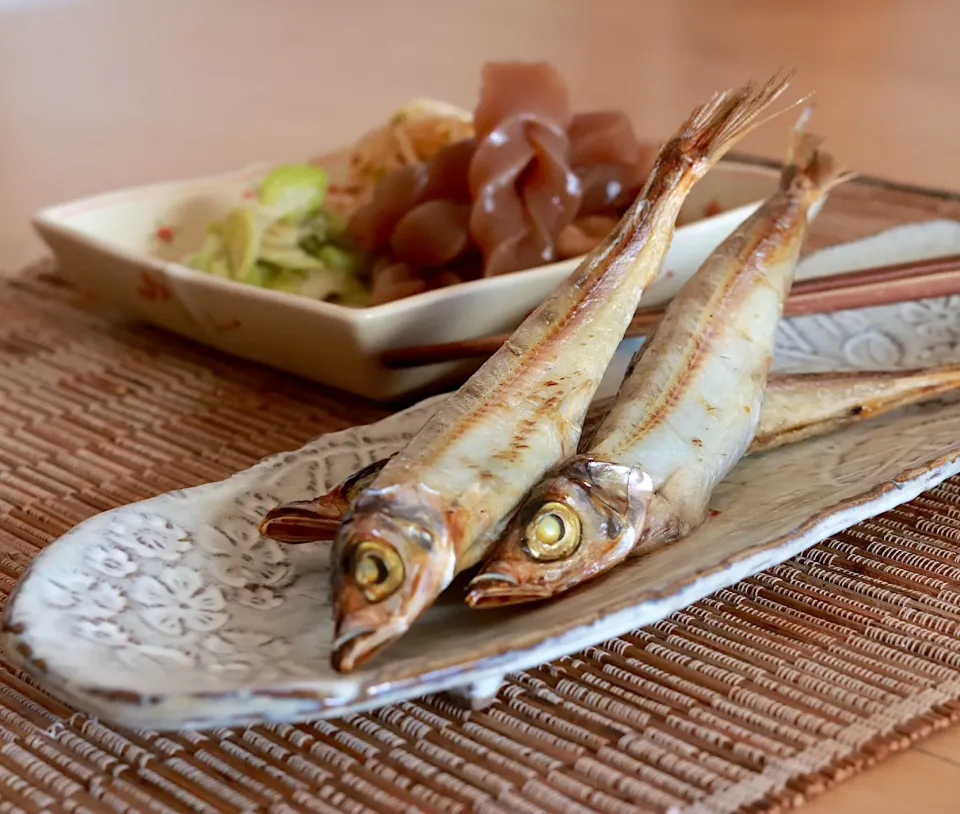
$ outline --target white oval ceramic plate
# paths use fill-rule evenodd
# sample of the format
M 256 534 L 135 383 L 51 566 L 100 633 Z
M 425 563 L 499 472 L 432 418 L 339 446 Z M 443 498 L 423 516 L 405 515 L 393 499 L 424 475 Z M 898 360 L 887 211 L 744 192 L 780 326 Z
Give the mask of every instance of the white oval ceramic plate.
M 781 561 L 864 518 L 908 500 L 960 469 L 960 400 L 941 401 L 909 409 L 818 439 L 743 460 L 716 492 L 711 506 L 719 513 L 687 539 L 653 553 L 560 600 L 513 610 L 478 611 L 467 608 L 453 588 L 413 626 L 409 634 L 354 674 L 336 674 L 329 665 L 332 630 L 327 544 L 285 547 L 259 537 L 256 523 L 272 505 L 320 494 L 359 467 L 394 452 L 422 426 L 442 395 L 374 424 L 320 437 L 299 450 L 277 454 L 222 482 L 167 494 L 93 517 L 42 551 L 7 604 L 3 640 L 8 657 L 32 674 L 54 694 L 88 712 L 125 725 L 154 728 L 205 727 L 332 716 L 448 688 L 486 697 L 505 674 L 539 664 L 653 622 L 693 601 Z M 960 335 L 960 297 L 792 319 L 781 327 L 775 365 L 783 371 L 919 366 L 956 359 Z M 866 241 L 823 251 L 806 260 L 822 272 L 885 256 L 890 261 L 960 250 L 960 223 L 939 222 L 897 229 Z M 600 397 L 612 394 L 617 382 L 611 378 Z
M 200 246 L 206 226 L 240 203 L 268 168 L 255 166 L 224 175 L 152 185 L 95 196 L 43 209 L 34 216 L 35 226 L 56 257 L 64 277 L 130 317 L 155 325 L 217 349 L 382 402 L 457 385 L 477 367 L 477 361 L 456 362 L 399 370 L 385 369 L 379 360 L 384 351 L 403 346 L 450 342 L 512 331 L 578 264 L 579 258 L 525 271 L 461 284 L 370 308 L 356 309 L 242 284 L 192 270 L 176 261 Z M 677 229 L 661 275 L 644 297 L 645 306 L 665 304 L 716 246 L 755 209 L 757 202 L 773 190 L 778 173 L 769 169 L 725 161 L 694 187 L 680 215 L 688 224 Z M 313 160 L 327 168 L 334 184 L 346 176 L 342 150 Z M 721 207 L 722 215 L 703 217 L 711 204 Z

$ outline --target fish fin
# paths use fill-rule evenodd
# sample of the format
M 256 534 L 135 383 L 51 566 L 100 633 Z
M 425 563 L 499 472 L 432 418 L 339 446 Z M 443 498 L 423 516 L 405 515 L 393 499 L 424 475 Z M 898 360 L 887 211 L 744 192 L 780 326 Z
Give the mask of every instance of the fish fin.
M 804 101 L 800 100 L 784 109 L 763 118 L 758 118 L 786 89 L 792 76 L 791 72 L 783 76 L 778 73 L 759 86 L 751 82 L 739 88 L 715 94 L 711 100 L 697 107 L 675 134 L 674 141 L 681 153 L 704 171 L 718 161 L 731 147 L 748 133 L 776 116 Z
M 269 539 L 289 544 L 297 544 L 311 542 L 329 542 L 334 539 L 347 505 L 338 489 L 315 500 L 298 501 L 280 505 L 269 510 L 259 524 L 258 529 L 261 535 Z
M 363 467 L 350 476 L 328 494 L 332 497 L 338 489 L 344 500 L 351 501 L 362 491 L 371 485 L 384 467 L 397 453 L 385 457 Z
M 798 186 L 804 189 L 810 189 L 818 197 L 822 197 L 834 188 L 856 177 L 856 173 L 842 169 L 831 154 L 821 149 L 822 137 L 805 130 L 806 124 L 812 114 L 813 108 L 809 105 L 801 113 L 795 126 L 793 135 L 781 176 L 781 188 L 786 189 Z
M 652 544 L 677 540 L 688 535 L 702 523 L 706 516 L 713 485 L 691 478 L 686 470 L 679 468 L 666 477 L 656 490 L 651 501 L 641 544 L 647 551 Z
M 635 529 L 638 535 L 641 533 L 649 507 L 654 495 L 652 478 L 642 468 L 591 457 L 588 453 L 577 458 L 582 466 L 581 475 L 583 482 L 593 488 L 595 496 L 610 504 L 627 525 Z M 568 470 L 570 461 L 563 467 Z
M 328 492 L 312 500 L 300 501 L 280 505 L 269 511 L 259 525 L 260 534 L 268 538 L 287 543 L 315 542 L 332 540 L 349 505 L 358 494 L 368 487 L 393 455 L 361 468 Z

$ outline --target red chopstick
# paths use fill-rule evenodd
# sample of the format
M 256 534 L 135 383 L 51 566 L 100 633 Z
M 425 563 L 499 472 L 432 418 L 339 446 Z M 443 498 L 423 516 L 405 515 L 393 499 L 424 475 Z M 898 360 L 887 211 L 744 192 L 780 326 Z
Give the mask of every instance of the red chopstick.
M 950 255 L 917 261 L 866 269 L 795 283 L 785 304 L 784 316 L 792 316 L 830 312 L 960 294 L 960 255 Z M 490 356 L 510 337 L 508 333 L 480 338 L 428 345 L 402 347 L 385 352 L 380 359 L 386 367 L 394 370 Z M 644 336 L 662 317 L 664 309 L 638 311 L 627 329 L 625 337 Z

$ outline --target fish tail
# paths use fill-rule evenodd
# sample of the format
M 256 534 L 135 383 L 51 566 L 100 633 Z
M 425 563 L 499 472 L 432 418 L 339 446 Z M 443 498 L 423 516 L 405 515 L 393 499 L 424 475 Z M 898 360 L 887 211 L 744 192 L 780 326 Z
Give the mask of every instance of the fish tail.
M 792 188 L 801 190 L 810 194 L 816 199 L 824 196 L 835 187 L 856 177 L 856 173 L 842 169 L 831 154 L 821 149 L 822 137 L 806 131 L 805 126 L 812 113 L 812 107 L 807 106 L 802 112 L 795 126 L 781 177 L 781 187 L 786 190 Z
M 784 109 L 762 118 L 758 118 L 786 89 L 792 76 L 791 72 L 785 75 L 777 74 L 761 85 L 750 82 L 738 88 L 715 94 L 711 100 L 697 107 L 676 132 L 670 144 L 679 151 L 696 170 L 698 175 L 703 174 L 748 133 L 788 109 L 802 103 L 802 99 Z

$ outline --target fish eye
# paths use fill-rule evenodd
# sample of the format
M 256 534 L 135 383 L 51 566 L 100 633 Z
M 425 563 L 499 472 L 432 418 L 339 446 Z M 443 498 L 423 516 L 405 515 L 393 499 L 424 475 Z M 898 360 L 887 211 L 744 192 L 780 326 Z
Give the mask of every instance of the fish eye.
M 355 582 L 369 602 L 374 603 L 384 600 L 396 591 L 404 581 L 405 569 L 402 559 L 394 547 L 382 541 L 372 540 L 358 543 L 354 548 L 348 564 Z
M 525 536 L 526 549 L 535 560 L 547 562 L 557 560 L 570 556 L 577 548 L 581 539 L 581 524 L 578 515 L 565 504 L 554 502 L 543 505 L 528 525 Z

